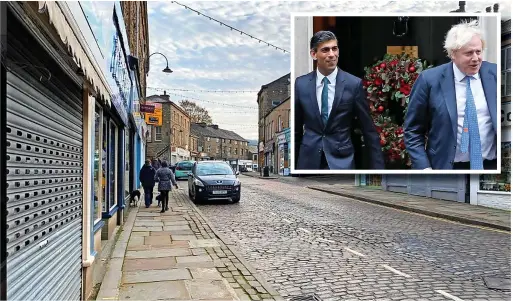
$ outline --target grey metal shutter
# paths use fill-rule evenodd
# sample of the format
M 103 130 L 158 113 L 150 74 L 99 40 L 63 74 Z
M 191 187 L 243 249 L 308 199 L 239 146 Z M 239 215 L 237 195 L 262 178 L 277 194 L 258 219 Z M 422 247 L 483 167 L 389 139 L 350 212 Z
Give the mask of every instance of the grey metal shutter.
M 7 253 L 7 300 L 80 300 L 82 280 L 82 107 L 80 98 L 59 98 L 36 81 L 7 72 Z

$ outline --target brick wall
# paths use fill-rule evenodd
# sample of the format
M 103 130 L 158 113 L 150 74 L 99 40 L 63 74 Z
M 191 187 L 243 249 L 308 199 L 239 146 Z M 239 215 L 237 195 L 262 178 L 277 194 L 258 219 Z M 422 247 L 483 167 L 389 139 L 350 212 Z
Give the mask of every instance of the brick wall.
M 156 127 L 152 126 L 151 133 L 151 138 L 148 138 L 147 142 L 147 156 L 150 158 L 154 157 L 158 152 L 171 144 L 171 113 L 172 109 L 170 104 L 163 103 L 162 106 L 163 117 L 162 130 L 162 141 L 155 141 L 155 128 Z M 169 160 L 171 159 L 168 153 L 164 155 L 168 158 L 160 158 L 163 159 Z
M 171 125 L 174 138 L 171 139 L 172 146 L 178 148 L 187 149 L 189 148 L 190 124 L 190 119 L 188 115 L 174 103 L 170 105 L 171 110 L 170 114 L 171 114 L 172 125 Z
M 208 153 L 211 158 L 222 159 L 222 158 L 229 159 L 244 159 L 244 160 L 248 158 L 248 147 L 245 141 L 242 141 L 226 139 L 219 138 L 219 142 L 216 142 L 218 138 L 214 137 L 210 137 L 210 142 L 206 138 L 203 142 L 205 146 L 204 152 Z M 237 149 L 237 154 L 234 153 L 234 149 Z M 208 146 L 210 146 L 210 152 L 208 152 Z M 226 152 L 222 153 L 223 149 L 226 149 Z M 217 148 L 219 148 L 219 153 L 216 152 Z M 230 148 L 230 153 L 227 153 L 229 148 Z M 244 150 L 241 154 L 241 149 Z M 237 144 L 234 142 L 237 141 Z
M 139 60 L 139 72 L 140 76 L 139 80 L 142 90 L 142 98 L 146 97 L 146 77 L 145 64 L 149 54 L 148 16 L 147 15 L 147 1 L 121 1 L 120 4 L 122 9 L 123 17 L 126 26 L 126 30 L 128 37 L 128 42 L 131 55 L 137 57 Z

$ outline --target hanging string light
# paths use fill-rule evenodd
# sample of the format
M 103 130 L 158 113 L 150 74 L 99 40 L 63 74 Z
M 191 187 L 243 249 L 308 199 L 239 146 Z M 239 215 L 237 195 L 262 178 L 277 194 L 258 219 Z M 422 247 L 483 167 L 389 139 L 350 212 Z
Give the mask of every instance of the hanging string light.
M 287 50 L 282 48 L 265 41 L 255 37 L 243 31 L 224 23 L 224 22 L 218 20 L 202 13 L 187 6 L 183 4 L 179 3 L 175 1 L 171 1 L 171 2 L 181 6 L 192 11 L 197 13 L 199 15 L 208 18 L 209 20 L 217 22 L 221 26 L 226 26 L 224 27 L 230 28 L 231 31 L 235 31 L 240 32 L 241 35 L 244 35 L 250 37 L 251 39 L 258 40 L 260 44 L 262 41 L 265 45 L 266 43 L 268 47 L 272 47 L 276 49 L 276 50 L 280 50 L 284 53 L 291 53 Z
M 212 103 L 220 105 L 238 108 L 242 108 L 249 109 L 258 110 L 258 107 L 244 106 L 237 105 L 225 103 L 217 102 L 215 101 L 205 100 L 193 97 L 183 95 L 175 93 L 166 93 L 167 95 L 171 95 L 179 97 L 183 100 L 195 100 L 205 102 Z
M 256 90 L 201 90 L 187 89 L 169 88 L 163 89 L 165 88 L 151 87 L 147 87 L 148 89 L 159 90 L 164 90 L 168 91 L 169 90 L 174 91 L 189 92 L 208 93 L 256 93 L 260 91 Z

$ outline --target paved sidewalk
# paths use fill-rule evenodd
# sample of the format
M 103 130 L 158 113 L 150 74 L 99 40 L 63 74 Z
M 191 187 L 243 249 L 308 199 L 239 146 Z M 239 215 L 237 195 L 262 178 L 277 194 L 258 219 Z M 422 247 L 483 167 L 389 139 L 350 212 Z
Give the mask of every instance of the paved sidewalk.
M 502 230 L 511 231 L 511 215 L 510 211 L 501 210 L 463 203 L 442 200 L 399 193 L 384 191 L 380 189 L 373 189 L 344 185 L 336 185 L 316 185 L 308 186 L 308 188 L 355 199 L 408 211 L 414 212 L 460 222 L 463 223 L 489 227 Z
M 221 237 L 211 228 L 205 218 L 189 200 L 185 190 L 173 190 L 170 194 L 169 212 L 161 213 L 155 202 L 150 208 L 145 208 L 142 200 L 140 207 L 130 213 L 108 267 L 106 276 L 96 300 L 283 300 L 277 292 L 259 276 L 257 272 Z

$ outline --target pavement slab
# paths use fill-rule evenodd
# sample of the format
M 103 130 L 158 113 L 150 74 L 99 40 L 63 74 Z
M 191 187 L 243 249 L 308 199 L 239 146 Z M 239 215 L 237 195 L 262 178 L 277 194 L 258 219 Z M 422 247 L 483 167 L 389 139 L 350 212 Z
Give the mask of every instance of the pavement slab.
M 175 257 L 159 257 L 157 258 L 151 258 L 129 259 L 125 259 L 123 266 L 123 271 L 129 272 L 130 271 L 148 270 L 169 269 L 176 267 L 176 261 Z
M 234 274 L 226 273 L 228 265 L 234 267 L 236 265 L 251 277 L 254 270 L 241 262 L 224 240 L 219 238 L 203 215 L 188 198 L 184 190 L 173 190 L 170 196 L 170 210 L 162 215 L 157 207 L 146 208 L 140 207 L 133 210 L 125 226 L 127 231 L 116 244 L 119 263 L 107 267 L 110 278 L 104 282 L 102 294 L 98 300 L 218 300 L 262 300 L 264 296 L 271 300 L 283 300 L 279 294 L 263 281 L 254 281 L 244 289 L 239 285 L 237 293 L 232 287 Z M 225 273 L 220 273 L 219 268 L 225 268 Z
M 161 281 L 157 282 L 140 283 L 128 284 L 124 284 L 120 289 L 119 300 L 191 300 L 191 296 L 185 284 L 185 281 Z
M 192 278 L 191 274 L 188 269 L 185 269 L 154 270 L 128 271 L 124 273 L 122 281 L 126 284 L 129 283 L 140 283 L 164 281 L 177 280 L 186 280 Z

